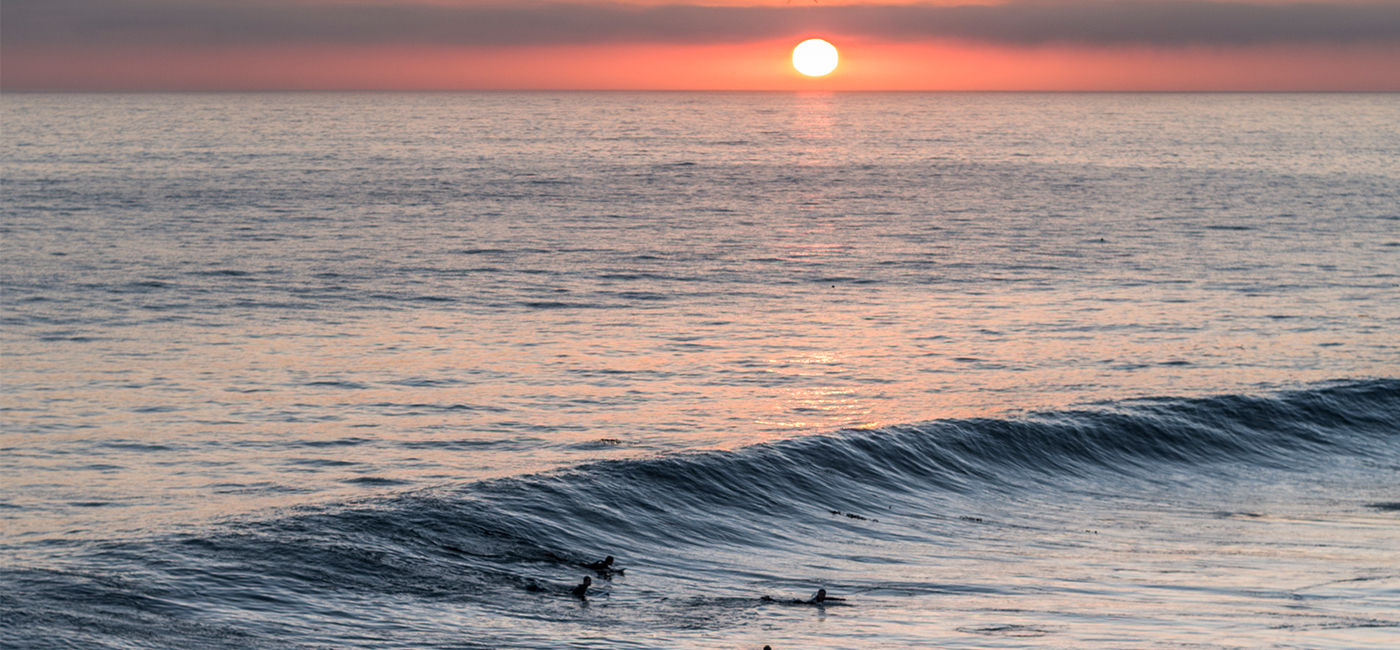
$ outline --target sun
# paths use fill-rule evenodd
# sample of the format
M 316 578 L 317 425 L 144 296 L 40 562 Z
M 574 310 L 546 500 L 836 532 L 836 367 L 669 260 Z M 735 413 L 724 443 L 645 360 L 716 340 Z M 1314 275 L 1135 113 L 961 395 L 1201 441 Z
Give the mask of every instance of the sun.
M 818 37 L 801 42 L 794 48 L 792 56 L 794 68 L 803 75 L 814 77 L 819 77 L 828 75 L 837 67 L 839 59 L 838 51 L 832 44 Z

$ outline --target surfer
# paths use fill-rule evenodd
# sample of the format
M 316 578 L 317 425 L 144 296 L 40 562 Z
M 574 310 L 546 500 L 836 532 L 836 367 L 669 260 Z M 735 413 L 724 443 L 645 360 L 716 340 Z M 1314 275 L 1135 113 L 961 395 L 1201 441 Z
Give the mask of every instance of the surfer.
M 812 598 L 805 602 L 808 604 L 823 604 L 827 602 L 831 602 L 844 601 L 844 598 L 833 597 L 829 597 L 825 589 L 823 588 L 819 588 Z
M 584 576 L 580 584 L 573 588 L 572 595 L 582 600 L 587 600 L 586 594 L 592 582 L 590 577 Z
M 809 599 L 805 600 L 795 599 L 779 600 L 767 595 L 761 596 L 760 601 L 793 605 L 821 605 L 833 602 L 844 602 L 845 598 L 834 597 L 828 596 L 825 588 L 819 588 L 817 592 Z
M 609 579 L 614 575 L 623 575 L 626 569 L 617 569 L 613 568 L 614 560 L 614 556 L 608 555 L 603 560 L 596 562 L 582 564 L 583 567 L 593 570 L 601 577 L 605 579 Z

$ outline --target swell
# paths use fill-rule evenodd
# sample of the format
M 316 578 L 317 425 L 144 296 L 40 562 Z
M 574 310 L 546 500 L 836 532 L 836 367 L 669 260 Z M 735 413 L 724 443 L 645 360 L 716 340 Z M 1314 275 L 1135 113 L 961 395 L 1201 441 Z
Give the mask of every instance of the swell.
M 677 521 L 662 530 L 629 523 L 675 512 L 707 512 L 721 516 L 697 518 L 707 530 L 723 532 L 726 522 L 774 518 L 819 506 L 854 511 L 896 501 L 918 502 L 942 494 L 968 495 L 1079 483 L 1128 480 L 1168 482 L 1225 465 L 1259 466 L 1284 469 L 1307 466 L 1330 455 L 1362 456 L 1380 462 L 1393 459 L 1400 434 L 1400 379 L 1340 383 L 1308 390 L 1260 396 L 1234 395 L 1188 399 L 1164 398 L 1116 402 L 1089 409 L 1029 415 L 1023 418 L 950 420 L 802 438 L 726 452 L 680 454 L 647 459 L 601 462 L 547 475 L 478 484 L 457 490 L 455 497 L 486 502 L 549 521 L 604 522 L 609 529 L 667 544 L 712 538 Z
M 809 437 L 739 449 L 595 463 L 550 473 L 409 492 L 387 498 L 298 510 L 159 539 L 118 540 L 83 550 L 77 564 L 5 570 L 13 589 L 0 597 L 0 610 L 26 634 L 56 634 L 95 615 L 115 627 L 110 640 L 145 635 L 146 625 L 189 624 L 196 612 L 225 611 L 227 629 L 212 621 L 211 633 L 279 638 L 290 624 L 268 612 L 323 610 L 328 599 L 392 596 L 418 602 L 464 602 L 496 613 L 546 619 L 571 615 L 556 608 L 563 575 L 577 579 L 578 562 L 610 553 L 683 574 L 716 570 L 695 559 L 720 554 L 803 553 L 813 540 L 836 535 L 935 544 L 980 521 L 957 506 L 1033 490 L 1042 499 L 1085 484 L 1109 491 L 1126 481 L 1167 483 L 1229 475 L 1233 469 L 1265 467 L 1307 472 L 1343 455 L 1393 467 L 1400 441 L 1400 379 L 1344 382 L 1278 394 L 1132 400 L 1018 418 L 949 420 Z M 911 517 L 930 523 L 915 531 L 897 524 Z

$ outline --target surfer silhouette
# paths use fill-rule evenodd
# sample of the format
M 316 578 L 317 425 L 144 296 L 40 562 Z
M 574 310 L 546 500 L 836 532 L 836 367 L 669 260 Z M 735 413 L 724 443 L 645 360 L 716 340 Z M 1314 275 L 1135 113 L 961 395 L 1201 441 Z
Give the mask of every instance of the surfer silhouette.
M 583 563 L 582 566 L 595 571 L 598 575 L 604 579 L 609 579 L 614 575 L 623 575 L 626 569 L 617 569 L 613 568 L 614 560 L 614 556 L 608 555 L 601 561 L 589 563 Z
M 833 602 L 844 601 L 844 598 L 833 597 L 829 597 L 825 589 L 823 588 L 819 588 L 812 598 L 805 602 L 808 604 L 822 604 L 828 602 Z
M 845 602 L 844 598 L 828 596 L 825 588 L 819 588 L 817 592 L 809 599 L 805 600 L 795 599 L 781 600 L 765 595 L 760 598 L 761 601 L 795 605 L 821 605 L 834 602 Z
M 572 595 L 582 600 L 587 600 L 587 591 L 591 584 L 591 578 L 587 576 L 584 576 L 580 584 L 573 588 Z

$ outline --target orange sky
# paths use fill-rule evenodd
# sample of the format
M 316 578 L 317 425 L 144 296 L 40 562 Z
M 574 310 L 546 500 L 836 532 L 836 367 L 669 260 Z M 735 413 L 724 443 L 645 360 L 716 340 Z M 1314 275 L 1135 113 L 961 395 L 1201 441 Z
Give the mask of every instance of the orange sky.
M 231 10 L 236 0 L 187 0 L 180 13 L 167 11 L 176 0 L 8 0 L 1 6 L 0 84 L 5 90 L 300 89 L 571 89 L 894 90 L 1400 90 L 1400 2 L 1392 28 L 1381 5 L 1334 0 L 1333 6 L 1364 8 L 1351 22 L 1291 25 L 1281 20 L 1295 14 L 1252 14 L 1251 6 L 1269 9 L 1278 3 L 1224 3 L 1226 14 L 1200 14 L 1195 7 L 1209 2 L 1139 0 L 1138 5 L 1156 11 L 1140 19 L 1137 13 L 1104 11 L 1105 24 L 1084 26 L 1108 0 L 1018 0 L 1002 3 L 997 13 L 966 19 L 965 35 L 946 25 L 945 14 L 930 13 L 930 34 L 894 22 L 914 14 L 813 13 L 798 5 L 811 0 L 720 1 L 720 14 L 702 8 L 678 21 L 666 15 L 636 15 L 637 25 L 617 24 L 634 18 L 617 4 L 574 0 L 546 5 L 514 4 L 505 18 L 473 12 L 492 3 L 468 0 L 287 0 L 301 15 L 269 8 L 265 22 L 256 2 Z M 807 79 L 790 68 L 790 48 L 808 35 L 828 38 L 842 50 L 842 65 L 830 78 Z M 389 13 L 347 23 L 346 6 L 386 8 L 429 5 L 447 12 L 397 24 Z M 1036 3 L 1065 8 L 1068 18 L 1039 32 L 1033 16 L 1018 24 L 1019 11 Z M 826 1 L 814 11 L 896 6 L 968 5 L 957 0 L 932 3 Z M 759 28 L 733 10 L 768 5 Z M 460 20 L 461 29 L 434 29 L 433 20 Z M 341 23 L 322 28 L 317 12 L 333 13 Z M 1351 38 L 1358 20 L 1371 27 L 1365 38 Z M 72 5 L 70 10 L 37 9 L 40 2 Z M 637 0 L 637 4 L 675 8 L 676 2 Z M 1280 25 L 1260 34 L 1256 24 Z M 289 14 L 300 21 L 281 29 Z

